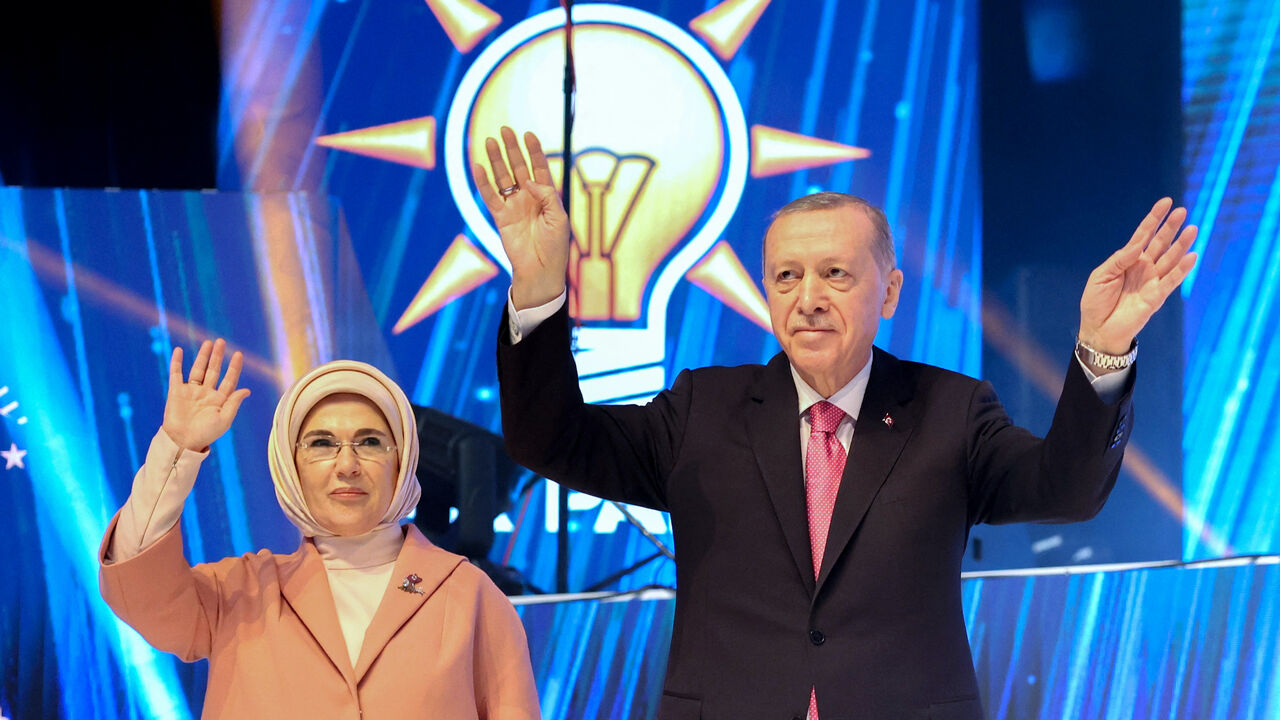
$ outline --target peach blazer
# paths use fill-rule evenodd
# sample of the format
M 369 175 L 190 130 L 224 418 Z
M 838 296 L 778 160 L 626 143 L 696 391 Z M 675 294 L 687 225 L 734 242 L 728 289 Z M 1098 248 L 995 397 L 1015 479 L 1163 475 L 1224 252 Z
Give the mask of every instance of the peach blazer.
M 203 718 L 281 718 L 366 720 L 449 719 L 528 720 L 540 717 L 526 637 L 515 609 L 483 573 L 463 558 L 435 547 L 411 524 L 392 574 L 392 583 L 371 621 L 355 668 L 351 666 L 323 565 L 314 544 L 306 541 L 291 555 L 275 555 L 268 550 L 190 567 L 184 557 L 180 523 L 140 555 L 119 563 L 101 564 L 117 521 L 113 518 L 99 554 L 101 594 L 114 611 L 156 648 L 170 652 L 187 662 L 209 657 L 210 663 Z M 419 595 L 396 589 L 411 572 L 421 577 Z

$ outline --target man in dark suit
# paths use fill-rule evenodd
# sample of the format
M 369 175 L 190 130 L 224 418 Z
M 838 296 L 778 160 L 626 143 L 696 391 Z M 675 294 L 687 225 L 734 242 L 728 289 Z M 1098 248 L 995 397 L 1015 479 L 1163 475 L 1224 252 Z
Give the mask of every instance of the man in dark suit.
M 514 132 L 503 127 L 508 163 L 495 139 L 486 142 L 494 185 L 480 164 L 473 169 L 481 195 L 494 217 L 514 273 L 509 305 L 500 330 L 498 361 L 506 441 L 512 457 L 535 471 L 585 493 L 670 511 L 678 553 L 676 614 L 665 688 L 657 716 L 662 720 L 693 718 L 939 718 L 977 720 L 983 716 L 962 614 L 959 573 L 970 526 L 980 522 L 1079 521 L 1097 514 L 1115 481 L 1129 432 L 1136 334 L 1194 266 L 1194 226 L 1178 234 L 1186 211 L 1158 201 L 1127 244 L 1092 272 L 1082 298 L 1080 335 L 1052 426 L 1043 440 L 1011 424 L 989 384 L 934 367 L 903 361 L 871 346 L 880 319 L 893 316 L 903 282 L 883 213 L 858 198 L 830 192 L 799 199 L 779 211 L 765 236 L 764 281 L 773 329 L 784 351 L 765 366 L 714 367 L 684 372 L 647 406 L 586 406 L 579 391 L 564 300 L 570 229 L 537 138 L 526 133 L 527 166 Z

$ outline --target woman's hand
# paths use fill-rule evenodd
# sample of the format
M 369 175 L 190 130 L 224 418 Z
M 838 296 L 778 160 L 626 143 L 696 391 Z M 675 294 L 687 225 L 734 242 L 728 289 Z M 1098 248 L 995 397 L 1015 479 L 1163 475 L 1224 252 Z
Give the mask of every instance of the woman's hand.
M 192 451 L 203 451 L 229 428 L 242 402 L 251 392 L 246 388 L 236 389 L 243 363 L 243 355 L 238 351 L 233 354 L 228 365 L 226 375 L 218 382 L 226 344 L 222 338 L 212 342 L 204 340 L 194 361 L 187 382 L 183 381 L 183 352 L 181 347 L 175 347 L 171 358 L 169 384 L 162 428 L 179 446 Z
M 569 255 L 570 229 L 567 215 L 556 192 L 547 160 L 536 135 L 526 132 L 524 138 L 530 159 L 527 166 L 514 130 L 504 126 L 500 131 L 506 150 L 506 160 L 496 138 L 486 138 L 486 150 L 496 187 L 491 184 L 482 164 L 474 163 L 472 169 L 480 195 L 493 218 L 512 268 L 512 299 L 517 309 L 526 309 L 550 302 L 565 290 Z

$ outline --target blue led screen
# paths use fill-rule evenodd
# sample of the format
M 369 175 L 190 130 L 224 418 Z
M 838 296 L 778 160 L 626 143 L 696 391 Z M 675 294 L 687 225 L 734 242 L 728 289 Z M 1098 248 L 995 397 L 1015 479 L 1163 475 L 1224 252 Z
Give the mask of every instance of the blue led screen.
M 1184 283 L 1185 332 L 1184 427 L 1184 482 L 1187 501 L 1183 554 L 1188 560 L 1232 553 L 1275 552 L 1280 546 L 1280 419 L 1276 410 L 1280 394 L 1280 252 L 1280 75 L 1280 8 L 1265 2 L 1215 3 L 1192 1 L 1184 3 L 1184 77 L 1186 198 L 1191 220 L 1202 226 L 1196 249 L 1204 255 L 1196 273 Z

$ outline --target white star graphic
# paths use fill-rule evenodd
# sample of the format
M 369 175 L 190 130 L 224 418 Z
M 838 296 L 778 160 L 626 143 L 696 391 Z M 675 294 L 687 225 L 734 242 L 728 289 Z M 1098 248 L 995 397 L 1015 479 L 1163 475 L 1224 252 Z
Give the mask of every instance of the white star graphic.
M 0 456 L 6 461 L 5 466 L 6 470 L 15 467 L 25 469 L 23 458 L 28 452 L 24 450 L 21 450 L 12 442 L 10 449 L 6 451 L 0 450 Z

